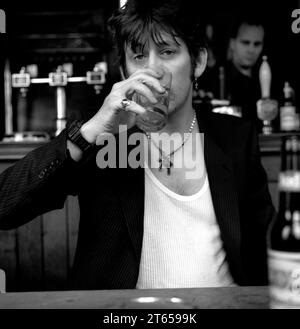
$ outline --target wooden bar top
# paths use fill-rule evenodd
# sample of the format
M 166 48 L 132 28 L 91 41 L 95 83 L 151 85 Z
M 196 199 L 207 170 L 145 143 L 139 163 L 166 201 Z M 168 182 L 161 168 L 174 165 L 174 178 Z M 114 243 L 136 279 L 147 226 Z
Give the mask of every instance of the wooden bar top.
M 7 161 L 8 160 L 12 160 L 16 161 L 22 158 L 28 153 L 34 149 L 45 144 L 47 142 L 2 142 L 4 141 L 0 142 L 0 161 L 3 160 Z
M 112 290 L 70 291 L 36 292 L 27 292 L 5 293 L 0 294 L 0 309 L 269 309 L 269 300 L 268 287 L 244 287 L 236 286 L 235 287 L 207 288 L 169 289 L 154 289 Z

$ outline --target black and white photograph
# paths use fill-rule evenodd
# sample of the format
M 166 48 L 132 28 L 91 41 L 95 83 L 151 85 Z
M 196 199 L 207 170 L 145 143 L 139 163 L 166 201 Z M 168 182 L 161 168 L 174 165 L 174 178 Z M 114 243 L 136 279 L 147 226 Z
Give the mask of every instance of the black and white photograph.
M 100 0 L 69 3 L 62 1 L 21 2 L 12 0 L 0 5 L 0 309 L 98 309 L 96 328 L 125 327 L 166 327 L 199 328 L 204 310 L 220 309 L 251 310 L 300 309 L 300 1 L 172 0 Z

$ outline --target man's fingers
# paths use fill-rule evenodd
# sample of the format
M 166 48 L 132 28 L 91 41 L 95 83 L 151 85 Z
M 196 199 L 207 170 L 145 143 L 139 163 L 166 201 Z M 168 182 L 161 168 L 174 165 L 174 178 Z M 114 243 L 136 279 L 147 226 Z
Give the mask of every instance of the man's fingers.
M 126 99 L 127 98 L 120 100 L 120 104 L 118 108 L 118 112 L 123 112 L 123 111 L 127 112 L 129 111 L 136 114 L 144 114 L 146 113 L 146 109 L 141 106 L 132 100 Z
M 145 85 L 145 83 L 141 82 L 135 81 L 127 92 L 126 96 L 131 99 L 134 93 L 138 93 L 138 94 L 143 96 L 147 98 L 148 101 L 154 104 L 158 101 L 157 100 L 153 94 L 153 93 L 150 88 Z

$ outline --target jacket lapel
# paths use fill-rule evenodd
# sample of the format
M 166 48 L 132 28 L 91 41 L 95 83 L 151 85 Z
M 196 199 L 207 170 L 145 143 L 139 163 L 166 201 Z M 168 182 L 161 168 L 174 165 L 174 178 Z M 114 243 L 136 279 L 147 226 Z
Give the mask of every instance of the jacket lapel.
M 143 218 L 144 218 L 144 168 L 139 168 L 133 169 L 127 163 L 127 168 L 119 169 L 118 187 L 117 192 L 119 196 L 121 205 L 123 211 L 126 224 L 128 231 L 135 253 L 137 260 L 139 266 L 140 261 L 143 237 L 144 222 Z M 142 132 L 135 129 L 131 132 Z M 128 155 L 132 149 L 129 148 L 128 147 Z
M 206 130 L 204 121 L 198 119 L 200 130 L 204 135 L 204 155 L 207 173 L 209 180 L 212 199 L 217 220 L 220 228 L 221 234 L 231 271 L 234 277 L 240 278 L 242 273 L 241 266 L 241 256 L 240 252 L 241 248 L 241 229 L 238 204 L 238 196 L 233 177 L 233 167 L 231 159 L 224 152 Z

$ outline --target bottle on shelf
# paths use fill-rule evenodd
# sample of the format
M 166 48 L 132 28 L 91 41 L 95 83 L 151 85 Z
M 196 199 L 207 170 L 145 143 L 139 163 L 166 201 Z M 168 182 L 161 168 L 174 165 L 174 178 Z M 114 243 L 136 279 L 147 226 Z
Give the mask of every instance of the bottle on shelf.
M 289 82 L 286 81 L 284 85 L 283 92 L 283 96 L 284 96 L 282 104 L 280 108 L 280 130 L 283 132 L 298 131 L 299 129 L 299 116 L 296 110 L 295 101 L 295 97 L 293 88 L 290 86 Z
M 279 174 L 278 191 L 279 189 L 279 209 L 278 214 L 270 225 L 267 236 L 268 252 L 268 263 L 269 285 L 271 308 L 300 308 L 300 141 L 299 136 L 292 135 L 283 138 L 281 157 L 281 170 Z

